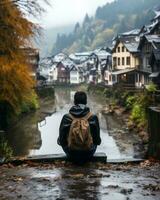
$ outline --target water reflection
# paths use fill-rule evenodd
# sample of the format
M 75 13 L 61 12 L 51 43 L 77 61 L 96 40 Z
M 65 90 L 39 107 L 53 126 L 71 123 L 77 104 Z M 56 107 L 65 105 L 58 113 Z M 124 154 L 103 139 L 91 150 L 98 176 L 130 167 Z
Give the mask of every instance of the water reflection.
M 38 127 L 36 115 L 34 113 L 22 119 L 13 127 L 9 130 L 8 129 L 7 138 L 9 142 L 9 143 L 13 150 L 13 155 L 16 156 L 24 156 L 29 154 L 30 149 L 39 149 L 41 146 L 42 145 L 41 134 Z
M 38 150 L 33 150 L 29 153 L 32 155 L 42 155 L 46 154 L 63 153 L 63 151 L 61 147 L 57 145 L 57 140 L 59 132 L 59 128 L 60 122 L 64 114 L 68 113 L 68 112 L 70 108 L 73 104 L 73 99 L 75 91 L 73 90 L 59 90 L 57 91 L 56 92 L 56 110 L 57 112 L 50 117 L 46 117 L 46 123 L 42 128 L 39 123 L 39 129 L 41 133 L 42 143 L 42 147 Z M 97 152 L 105 152 L 108 156 L 108 158 L 120 158 L 121 156 L 119 149 L 116 144 L 114 140 L 111 136 L 108 135 L 106 123 L 104 116 L 101 113 L 102 108 L 106 101 L 102 101 L 99 97 L 96 101 L 92 95 L 88 95 L 88 104 L 91 109 L 92 112 L 97 114 L 100 122 L 101 133 L 102 143 L 97 149 Z

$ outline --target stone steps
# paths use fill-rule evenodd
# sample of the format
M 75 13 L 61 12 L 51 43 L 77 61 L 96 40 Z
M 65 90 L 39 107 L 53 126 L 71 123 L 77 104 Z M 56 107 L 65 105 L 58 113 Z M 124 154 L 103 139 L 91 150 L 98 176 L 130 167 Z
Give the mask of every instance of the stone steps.
M 67 161 L 65 154 L 52 154 L 50 155 L 43 155 L 33 156 L 29 156 L 23 159 L 14 159 L 10 161 L 6 162 L 9 163 L 11 163 L 17 165 L 19 165 L 29 161 L 33 162 L 42 163 L 53 163 L 57 161 Z M 108 159 L 107 161 L 107 157 L 105 153 L 96 153 L 91 161 L 92 162 L 98 162 L 106 164 L 106 163 L 115 164 L 132 163 L 138 163 L 144 161 L 144 159 L 127 158 L 125 159 Z M 3 162 L 1 164 L 5 163 L 3 159 Z

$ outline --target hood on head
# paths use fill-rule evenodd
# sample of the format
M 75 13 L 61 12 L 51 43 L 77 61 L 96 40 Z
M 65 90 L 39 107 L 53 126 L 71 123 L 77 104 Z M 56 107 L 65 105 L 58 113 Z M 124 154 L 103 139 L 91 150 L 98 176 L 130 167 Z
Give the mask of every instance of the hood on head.
M 90 111 L 90 109 L 89 108 L 85 106 L 80 104 L 81 105 L 76 105 L 72 107 L 69 111 L 69 113 L 76 117 L 83 117 L 89 113 Z

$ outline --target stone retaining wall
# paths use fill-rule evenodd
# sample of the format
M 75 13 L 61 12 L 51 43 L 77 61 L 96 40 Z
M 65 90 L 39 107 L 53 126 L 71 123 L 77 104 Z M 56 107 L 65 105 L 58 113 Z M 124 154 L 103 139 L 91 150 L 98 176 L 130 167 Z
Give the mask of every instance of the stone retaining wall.
M 150 157 L 153 157 L 157 159 L 160 159 L 160 108 L 154 107 L 150 107 L 149 110 L 148 116 L 148 120 L 149 124 L 148 122 L 149 134 L 149 144 L 148 153 Z

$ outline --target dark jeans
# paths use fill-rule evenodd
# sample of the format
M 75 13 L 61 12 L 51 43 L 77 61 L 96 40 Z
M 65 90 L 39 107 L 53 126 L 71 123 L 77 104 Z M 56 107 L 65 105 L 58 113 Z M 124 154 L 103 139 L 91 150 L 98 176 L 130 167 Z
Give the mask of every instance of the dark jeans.
M 93 145 L 90 150 L 86 151 L 74 150 L 72 150 L 66 146 L 67 147 L 62 147 L 64 152 L 65 152 L 67 156 L 69 159 L 69 160 L 74 161 L 80 163 L 86 162 L 90 160 L 93 156 L 97 148 L 97 145 Z

